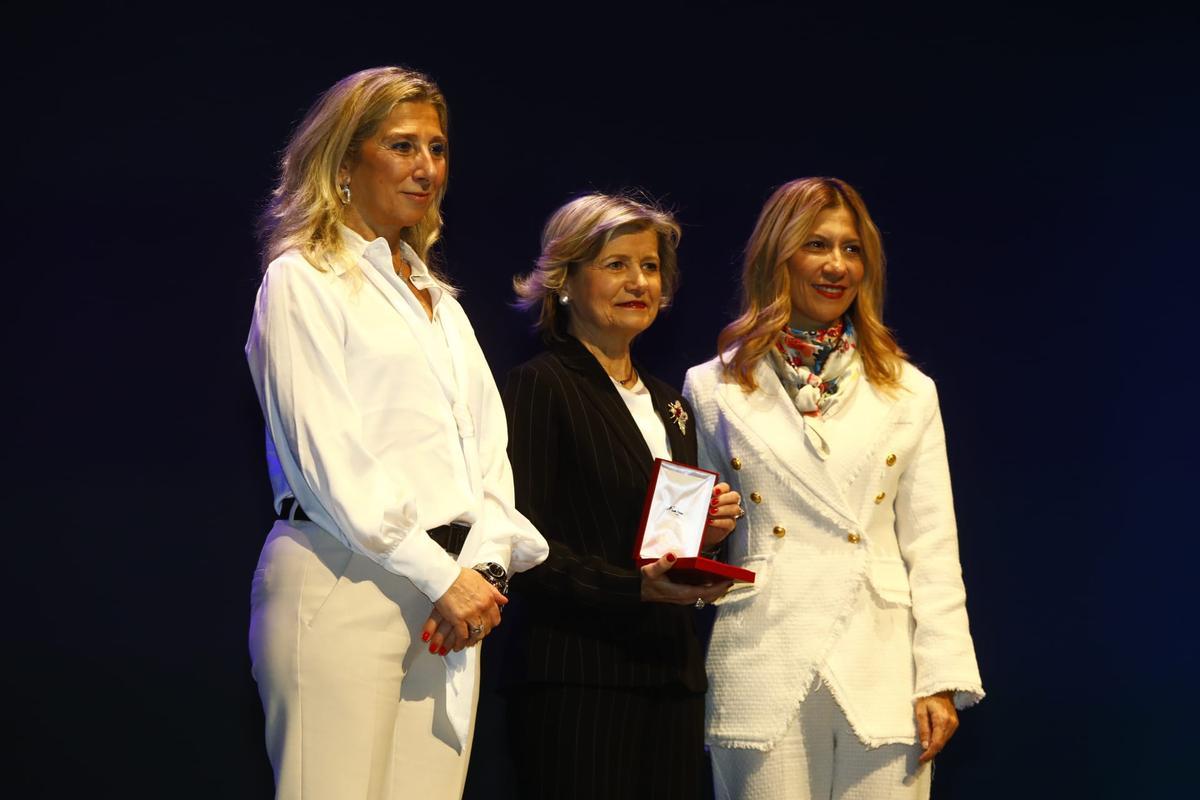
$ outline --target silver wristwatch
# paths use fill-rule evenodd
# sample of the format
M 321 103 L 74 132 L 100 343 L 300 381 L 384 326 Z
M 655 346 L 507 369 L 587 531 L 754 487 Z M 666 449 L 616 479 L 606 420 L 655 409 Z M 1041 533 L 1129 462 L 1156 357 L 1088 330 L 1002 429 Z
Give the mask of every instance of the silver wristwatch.
M 494 562 L 489 562 L 473 565 L 473 569 L 478 572 L 503 595 L 507 596 L 509 582 L 507 572 L 504 567 Z

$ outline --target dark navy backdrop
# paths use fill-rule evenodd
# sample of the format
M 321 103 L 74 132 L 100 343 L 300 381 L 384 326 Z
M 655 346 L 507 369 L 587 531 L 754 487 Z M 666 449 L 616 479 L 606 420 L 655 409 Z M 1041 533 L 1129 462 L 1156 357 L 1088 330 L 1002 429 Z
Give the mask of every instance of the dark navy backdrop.
M 537 347 L 509 302 L 511 276 L 531 264 L 544 215 L 577 191 L 639 186 L 676 208 L 685 230 L 680 255 L 685 278 L 675 306 L 636 347 L 659 375 L 678 384 L 687 366 L 707 359 L 735 301 L 737 253 L 770 189 L 798 175 L 835 174 L 859 186 L 884 232 L 891 265 L 887 317 L 916 362 L 938 380 L 947 424 L 971 620 L 989 699 L 971 712 L 937 768 L 937 798 L 1169 797 L 1188 771 L 1194 721 L 1197 448 L 1192 326 L 1196 289 L 1196 16 L 1147 10 L 1105 16 L 1034 8 L 859 16 L 796 4 L 720 3 L 707 5 L 562 7 L 541 14 L 397 4 L 271 12 L 203 6 L 11 12 L 3 36 L 8 174 L 5 186 L 9 425 L 6 472 L 10 761 L 2 781 L 23 796 L 269 797 L 270 781 L 245 645 L 250 575 L 271 517 L 257 407 L 241 354 L 258 275 L 252 227 L 289 129 L 320 90 L 356 68 L 399 61 L 432 73 L 450 98 L 453 157 L 443 254 L 498 378 Z M 502 726 L 488 700 L 468 795 L 503 798 Z

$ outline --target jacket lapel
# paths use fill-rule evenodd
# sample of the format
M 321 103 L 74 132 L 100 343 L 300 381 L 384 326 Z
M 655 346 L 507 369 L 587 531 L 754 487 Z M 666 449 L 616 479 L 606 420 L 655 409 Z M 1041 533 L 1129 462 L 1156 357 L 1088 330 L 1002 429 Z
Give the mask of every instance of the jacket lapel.
M 784 477 L 805 487 L 828 515 L 833 515 L 848 527 L 858 528 L 857 517 L 843 492 L 832 479 L 822 459 L 813 451 L 804 434 L 804 421 L 774 372 L 764 359 L 756 368 L 755 378 L 759 388 L 748 394 L 734 381 L 722 381 L 717 386 L 717 400 L 725 408 L 737 428 L 749 435 L 745 437 L 752 448 L 758 451 L 752 455 L 758 460 L 782 473 Z
M 847 497 L 856 502 L 861 496 L 861 490 L 855 487 L 856 480 L 868 464 L 880 462 L 884 457 L 881 452 L 889 445 L 889 434 L 897 418 L 906 405 L 903 401 L 885 396 L 871 384 L 863 380 L 857 389 L 851 406 L 845 410 L 852 418 L 856 429 L 857 441 L 865 444 L 857 449 L 861 457 L 851 465 L 842 482 Z
M 653 459 L 646 442 L 612 381 L 596 359 L 578 340 L 568 336 L 566 340 L 551 342 L 550 348 L 563 364 L 578 376 L 584 398 L 600 415 L 621 444 L 628 449 L 645 480 L 649 480 Z
M 678 402 L 680 411 L 685 411 L 681 397 L 672 391 L 669 395 L 663 390 L 668 387 L 653 379 L 647 380 L 642 378 L 651 396 L 653 408 L 664 424 L 673 460 L 695 465 L 697 459 L 694 433 L 690 438 L 686 433 L 695 423 L 691 416 L 681 424 L 671 411 L 673 405 Z M 636 365 L 640 374 L 643 374 L 640 365 Z

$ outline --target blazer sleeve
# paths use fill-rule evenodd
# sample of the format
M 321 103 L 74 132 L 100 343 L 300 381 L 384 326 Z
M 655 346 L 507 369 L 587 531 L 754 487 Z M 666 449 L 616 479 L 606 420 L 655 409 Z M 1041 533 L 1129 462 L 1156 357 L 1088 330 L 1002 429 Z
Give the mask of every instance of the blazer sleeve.
M 549 553 L 544 563 L 520 575 L 518 584 L 525 592 L 553 599 L 568 599 L 586 606 L 604 608 L 636 606 L 641 600 L 641 575 L 639 571 L 616 566 L 599 558 L 580 554 L 563 541 L 561 530 L 575 510 L 561 500 L 560 459 L 561 448 L 569 445 L 570 431 L 563 418 L 563 400 L 556 375 L 527 364 L 509 373 L 502 395 L 509 422 L 509 456 L 512 465 L 517 508 L 528 517 L 548 541 Z
M 705 367 L 701 366 L 690 369 L 687 373 L 682 393 L 685 404 L 691 413 L 697 449 L 697 465 L 701 467 L 718 473 L 721 481 L 728 483 L 735 490 L 739 490 L 738 483 L 735 477 L 727 474 L 715 440 L 715 425 L 707 397 L 697 396 L 704 391 L 698 389 L 704 378 L 698 377 L 698 371 Z M 718 560 L 725 561 L 730 538 L 738 534 L 738 524 L 744 528 L 745 522 L 735 523 L 735 529 L 715 547 L 705 552 L 707 556 Z
M 916 671 L 914 699 L 949 690 L 955 691 L 955 704 L 961 708 L 978 702 L 984 695 L 968 624 L 943 426 L 935 388 L 929 383 L 931 397 L 916 452 L 900 481 L 896 505 L 896 528 L 900 550 L 908 568 L 914 617 L 913 652 Z
M 724 475 L 723 463 L 719 460 L 715 443 L 715 425 L 711 415 L 708 411 L 708 397 L 698 396 L 704 393 L 703 378 L 699 373 L 703 366 L 688 369 L 682 392 L 684 398 L 692 411 L 695 432 L 697 439 L 697 450 L 698 466 Z

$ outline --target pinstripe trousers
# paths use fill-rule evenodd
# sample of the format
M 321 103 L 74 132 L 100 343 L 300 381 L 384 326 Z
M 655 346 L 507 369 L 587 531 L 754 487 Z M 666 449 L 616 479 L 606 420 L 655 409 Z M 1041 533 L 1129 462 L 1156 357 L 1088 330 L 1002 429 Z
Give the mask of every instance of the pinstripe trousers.
M 693 800 L 701 795 L 705 780 L 703 731 L 704 696 L 675 687 L 637 688 L 540 684 L 524 687 L 512 695 L 510 706 L 511 741 L 516 768 L 517 796 L 525 800 L 532 798 L 615 799 Z

